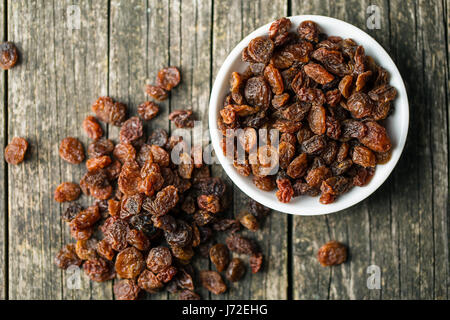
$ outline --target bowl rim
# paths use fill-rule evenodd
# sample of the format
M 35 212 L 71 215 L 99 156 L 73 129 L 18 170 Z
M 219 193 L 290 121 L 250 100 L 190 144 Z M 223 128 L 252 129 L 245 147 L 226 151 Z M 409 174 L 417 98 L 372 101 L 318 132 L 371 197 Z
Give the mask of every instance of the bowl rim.
M 228 89 L 228 75 L 232 64 L 241 56 L 241 52 L 248 44 L 255 37 L 268 34 L 269 27 L 275 21 L 272 21 L 256 29 L 241 40 L 231 51 L 223 62 L 215 79 L 211 92 L 208 111 L 209 115 L 209 131 L 213 148 L 221 166 L 232 181 L 241 191 L 251 198 L 272 209 L 281 212 L 295 215 L 306 216 L 311 216 L 328 214 L 338 212 L 353 206 L 364 200 L 377 190 L 388 178 L 399 161 L 405 145 L 409 127 L 409 105 L 406 88 L 402 77 L 396 65 L 390 56 L 382 46 L 371 36 L 364 31 L 349 23 L 335 18 L 319 15 L 295 15 L 286 18 L 302 21 L 309 20 L 314 20 L 320 25 L 321 22 L 317 20 L 326 21 L 349 28 L 367 38 L 366 43 L 358 43 L 366 47 L 369 42 L 369 47 L 374 48 L 378 52 L 375 58 L 383 57 L 383 67 L 389 69 L 392 77 L 395 73 L 400 83 L 396 87 L 398 94 L 397 98 L 401 95 L 405 101 L 401 104 L 404 114 L 402 120 L 402 129 L 399 134 L 399 139 L 391 158 L 384 166 L 388 166 L 384 176 L 374 181 L 378 171 L 375 171 L 374 177 L 366 186 L 358 188 L 358 194 L 351 199 L 339 204 L 339 200 L 332 205 L 324 205 L 319 202 L 317 196 L 317 208 L 302 209 L 295 205 L 284 204 L 280 202 L 275 204 L 267 197 L 262 197 L 258 194 L 259 190 L 254 186 L 251 188 L 240 182 L 249 177 L 239 175 L 232 164 L 227 160 L 221 149 L 220 145 L 221 135 L 219 137 L 219 132 L 217 124 L 217 119 L 222 101 L 220 101 L 222 89 L 226 85 Z M 395 107 L 398 108 L 397 102 Z

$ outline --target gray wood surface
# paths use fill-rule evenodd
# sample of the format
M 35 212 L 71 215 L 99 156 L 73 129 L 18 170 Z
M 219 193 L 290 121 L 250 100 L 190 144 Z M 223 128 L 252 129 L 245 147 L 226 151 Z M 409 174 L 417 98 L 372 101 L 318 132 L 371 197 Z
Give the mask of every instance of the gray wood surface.
M 248 269 L 243 281 L 232 285 L 225 295 L 215 296 L 202 289 L 198 290 L 204 299 L 447 299 L 450 282 L 448 217 L 449 139 L 449 33 L 449 0 L 418 1 L 385 0 L 341 1 L 313 0 L 164 0 L 109 0 L 47 1 L 10 0 L 0 3 L 0 36 L 16 43 L 21 55 L 20 64 L 0 77 L 1 102 L 0 121 L 0 140 L 3 146 L 15 136 L 26 137 L 31 146 L 25 162 L 17 166 L 0 163 L 0 179 L 3 183 L 0 198 L 0 299 L 113 299 L 112 283 L 94 284 L 81 274 L 81 288 L 73 290 L 68 285 L 70 274 L 55 268 L 53 257 L 62 245 L 72 241 L 66 224 L 59 217 L 66 206 L 53 202 L 53 190 L 62 181 L 78 181 L 85 170 L 84 165 L 75 166 L 62 161 L 57 153 L 60 140 L 69 135 L 78 137 L 87 148 L 88 140 L 80 126 L 97 96 L 108 95 L 127 104 L 131 115 L 135 115 L 138 105 L 148 99 L 144 91 L 144 83 L 152 83 L 159 68 L 169 65 L 180 66 L 183 81 L 160 106 L 160 116 L 145 124 L 147 132 L 157 127 L 173 130 L 166 116 L 172 110 L 191 107 L 206 130 L 209 93 L 217 72 L 231 49 L 247 34 L 259 26 L 285 15 L 318 14 L 335 17 L 351 23 L 369 33 L 387 50 L 397 65 L 406 83 L 410 105 L 410 130 L 405 150 L 395 170 L 379 190 L 358 205 L 338 213 L 319 217 L 295 217 L 273 212 L 258 233 L 246 235 L 259 240 L 266 259 L 263 272 L 253 276 Z M 316 259 L 317 248 L 330 239 L 342 241 L 351 249 L 348 263 L 332 268 L 321 268 Z M 368 5 L 377 5 L 380 9 L 381 30 L 369 30 L 366 25 Z M 381 267 L 381 290 L 369 290 L 366 285 L 370 264 Z M 240 212 L 249 199 L 234 186 L 233 204 L 227 213 L 230 217 Z M 80 7 L 80 29 L 71 30 L 67 24 L 73 16 L 67 10 L 71 4 Z M 150 299 L 173 299 L 177 297 L 164 292 L 145 296 Z M 118 127 L 104 126 L 107 136 L 117 141 Z M 194 264 L 197 270 L 212 268 L 206 259 L 197 259 Z M 211 172 L 228 180 L 219 165 L 214 165 Z M 83 196 L 82 203 L 87 205 L 92 201 Z
M 2 189 L 0 192 L 0 256 L 0 300 L 4 300 L 7 296 L 7 274 L 6 276 L 7 268 L 6 264 L 7 260 L 7 240 L 6 242 L 7 234 L 7 227 L 6 229 L 7 221 L 6 205 L 7 197 L 7 181 L 4 177 L 7 175 L 5 162 L 1 161 L 0 168 L 0 178 Z M 0 146 L 2 146 L 0 154 L 2 160 L 4 156 L 4 146 L 6 146 L 6 139 L 7 135 L 6 130 L 6 111 L 5 107 L 6 97 L 6 81 L 7 73 L 5 72 L 0 78 L 0 94 L 1 98 L 0 107 L 1 107 L 0 114 L 0 121 L 2 128 L 0 131 Z M 4 26 L 5 12 L 4 1 L 0 5 L 0 25 Z M 4 28 L 0 28 L 0 36 L 3 41 L 7 40 Z

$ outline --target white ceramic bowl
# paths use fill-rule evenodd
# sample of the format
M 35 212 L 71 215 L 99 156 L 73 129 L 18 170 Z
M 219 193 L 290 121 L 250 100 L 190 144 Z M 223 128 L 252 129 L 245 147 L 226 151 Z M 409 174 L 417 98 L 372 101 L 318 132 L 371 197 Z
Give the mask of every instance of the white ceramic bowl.
M 338 197 L 334 203 L 326 205 L 321 204 L 318 197 L 301 196 L 294 198 L 288 203 L 282 203 L 277 200 L 275 192 L 268 192 L 260 190 L 253 185 L 251 177 L 245 177 L 240 175 L 226 158 L 220 146 L 222 136 L 217 126 L 217 120 L 224 98 L 229 90 L 229 81 L 231 73 L 235 71 L 243 72 L 248 64 L 241 61 L 241 52 L 253 38 L 268 34 L 270 23 L 259 28 L 247 36 L 233 49 L 224 62 L 215 80 L 211 95 L 209 109 L 209 125 L 212 142 L 216 155 L 224 169 L 233 182 L 248 196 L 268 207 L 281 212 L 299 215 L 318 215 L 332 213 L 345 209 L 358 203 L 366 198 L 376 190 L 388 177 L 397 163 L 404 147 L 408 131 L 409 113 L 408 101 L 404 83 L 396 66 L 386 51 L 369 35 L 353 25 L 340 20 L 328 17 L 315 15 L 302 15 L 289 17 L 292 23 L 292 30 L 295 30 L 302 21 L 311 20 L 317 23 L 323 32 L 330 36 L 339 36 L 343 38 L 351 38 L 364 47 L 366 54 L 372 56 L 376 62 L 390 73 L 390 84 L 397 89 L 398 94 L 394 104 L 394 113 L 384 121 L 393 146 L 392 157 L 387 164 L 377 166 L 375 174 L 369 184 L 363 187 L 354 187 L 348 192 Z

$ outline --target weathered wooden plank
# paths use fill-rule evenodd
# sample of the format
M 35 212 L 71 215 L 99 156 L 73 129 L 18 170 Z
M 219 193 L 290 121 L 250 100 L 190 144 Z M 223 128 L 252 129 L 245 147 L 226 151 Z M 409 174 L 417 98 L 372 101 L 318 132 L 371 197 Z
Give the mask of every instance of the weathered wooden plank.
M 448 173 L 449 158 L 448 153 L 448 124 L 446 117 L 448 113 L 448 58 L 446 54 L 446 38 L 447 22 L 443 19 L 445 11 L 444 2 L 440 1 L 419 1 L 417 10 L 418 24 L 423 44 L 423 82 L 424 101 L 429 113 L 429 121 L 428 142 L 430 150 L 430 156 L 423 160 L 431 165 L 431 175 L 428 188 L 432 191 L 429 200 L 432 208 L 424 208 L 420 223 L 421 228 L 420 233 L 421 270 L 420 275 L 420 299 L 448 299 L 449 269 L 448 198 L 449 194 Z
M 176 0 L 170 2 L 170 46 L 169 50 L 170 58 L 170 65 L 178 66 L 182 74 L 182 81 L 179 86 L 172 91 L 170 103 L 170 110 L 185 109 L 192 108 L 196 119 L 201 123 L 201 127 L 195 128 L 191 132 L 191 145 L 201 143 L 201 134 L 208 130 L 208 112 L 210 87 L 211 67 L 211 39 L 212 1 L 191 0 L 187 1 Z M 208 260 L 196 256 L 193 262 L 193 266 L 197 271 L 202 270 L 207 270 L 209 266 Z M 208 291 L 200 286 L 195 289 L 204 299 L 209 296 Z M 178 295 L 169 295 L 169 298 L 176 299 Z M 171 130 L 172 132 L 177 128 L 171 123 Z
M 0 192 L 0 260 L 0 300 L 6 299 L 7 295 L 7 268 L 6 264 L 7 260 L 7 235 L 6 206 L 7 196 L 6 192 L 7 188 L 6 171 L 7 166 L 6 166 L 4 161 L 2 160 L 0 164 L 0 179 L 3 188 Z M 7 117 L 5 105 L 6 105 L 6 82 L 7 72 L 3 72 L 0 78 L 0 108 L 1 106 L 0 115 L 0 122 L 1 126 L 0 137 L 0 159 L 4 159 L 4 147 L 7 143 L 6 128 L 6 117 Z M 5 11 L 6 9 L 3 2 L 0 5 L 0 24 L 5 27 Z M 4 28 L 0 28 L 0 37 L 2 41 L 6 41 L 6 33 Z
M 285 214 L 274 212 L 267 220 L 262 229 L 255 234 L 244 232 L 248 236 L 257 240 L 261 245 L 265 259 L 264 272 L 253 275 L 248 268 L 244 280 L 236 284 L 231 284 L 229 292 L 223 297 L 216 298 L 237 299 L 286 299 L 288 282 L 287 269 L 287 224 L 288 218 Z M 287 1 L 214 1 L 213 40 L 213 80 L 223 61 L 235 45 L 246 35 L 258 27 L 287 14 Z M 238 188 L 234 187 L 233 211 L 230 216 L 237 214 L 246 206 L 247 198 Z M 215 166 L 214 173 L 220 175 L 225 175 L 220 166 Z M 248 264 L 248 257 L 242 257 L 244 261 Z
M 58 150 L 59 141 L 66 136 L 77 136 L 87 145 L 87 138 L 81 131 L 81 123 L 96 96 L 101 93 L 106 94 L 107 72 L 107 1 L 86 1 L 78 4 L 81 25 L 79 30 L 72 30 L 71 26 L 76 27 L 77 6 L 67 11 L 73 1 L 49 3 L 51 2 L 8 1 L 8 38 L 16 43 L 21 53 L 21 64 L 8 73 L 8 137 L 25 136 L 31 145 L 27 161 L 17 167 L 10 166 L 8 179 L 9 185 L 9 295 L 11 299 L 66 299 L 109 298 L 112 288 L 91 286 L 85 276 L 81 276 L 81 289 L 73 290 L 67 287 L 65 274 L 54 266 L 53 259 L 60 246 L 71 241 L 67 228 L 60 219 L 61 206 L 52 199 L 53 190 L 62 181 L 79 181 L 85 165 L 72 166 L 59 159 Z M 81 203 L 87 204 L 86 198 Z
M 137 115 L 137 106 L 148 99 L 145 94 L 145 83 L 154 83 L 158 70 L 165 66 L 169 65 L 169 7 L 166 1 L 147 1 L 143 0 L 123 1 L 115 0 L 111 1 L 110 44 L 110 87 L 109 94 L 114 98 L 127 104 L 130 116 Z M 168 115 L 170 103 L 170 99 L 159 103 L 160 109 L 159 115 L 154 119 L 145 123 L 146 132 L 150 132 L 153 127 L 169 129 Z M 109 137 L 117 142 L 119 129 L 120 128 L 109 126 Z M 145 296 L 151 299 L 167 299 L 167 292 L 163 292 Z
M 314 219 L 305 224 L 304 218 L 296 217 L 293 230 L 295 288 L 304 288 L 302 292 L 294 291 L 294 298 L 368 298 L 373 299 L 418 298 L 427 299 L 446 296 L 448 284 L 448 233 L 447 229 L 448 191 L 448 127 L 442 119 L 446 118 L 445 74 L 447 65 L 444 44 L 443 7 L 439 4 L 430 7 L 426 4 L 396 1 L 386 2 L 351 2 L 327 3 L 319 1 L 303 2 L 292 1 L 292 14 L 311 13 L 333 16 L 347 21 L 367 31 L 379 41 L 390 53 L 404 77 L 409 95 L 411 117 L 409 138 L 403 155 L 396 169 L 386 183 L 369 198 L 353 208 L 325 218 L 328 228 Z M 314 228 L 318 223 L 321 227 L 318 233 L 325 232 L 329 228 L 330 237 L 348 243 L 352 257 L 347 264 L 330 270 L 329 284 L 310 280 L 319 267 L 314 257 L 299 267 L 303 247 L 314 248 L 313 255 L 323 241 Z M 366 267 L 373 264 L 381 268 L 382 290 L 368 290 L 366 286 Z M 381 9 L 381 30 L 366 30 L 366 9 L 372 3 Z M 297 238 L 297 234 L 308 235 L 307 240 Z M 426 77 L 416 77 L 431 69 Z

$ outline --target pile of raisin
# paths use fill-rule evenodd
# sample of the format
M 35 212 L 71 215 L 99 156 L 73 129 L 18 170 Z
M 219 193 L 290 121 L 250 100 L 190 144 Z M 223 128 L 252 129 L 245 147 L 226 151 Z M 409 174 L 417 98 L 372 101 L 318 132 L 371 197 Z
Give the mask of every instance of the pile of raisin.
M 286 203 L 301 195 L 320 196 L 320 202 L 325 205 L 334 202 L 339 195 L 345 193 L 354 186 L 364 186 L 370 181 L 375 172 L 376 165 L 386 163 L 390 158 L 392 144 L 382 121 L 392 113 L 392 101 L 396 98 L 397 90 L 389 85 L 389 74 L 364 52 L 364 48 L 352 40 L 323 34 L 314 21 L 303 21 L 294 32 L 288 18 L 281 18 L 271 25 L 268 36 L 254 38 L 242 52 L 242 60 L 249 65 L 243 73 L 233 72 L 230 81 L 230 92 L 226 95 L 218 120 L 218 126 L 223 135 L 222 148 L 227 157 L 231 158 L 237 171 L 243 176 L 251 176 L 257 188 L 267 191 L 275 190 L 279 201 Z M 272 139 L 273 131 L 277 131 L 279 139 Z M 232 146 L 243 154 L 230 151 Z
M 61 218 L 68 223 L 72 237 L 76 242 L 65 246 L 56 256 L 55 263 L 64 270 L 71 265 L 82 266 L 86 275 L 93 281 L 102 282 L 117 278 L 114 287 L 115 298 L 123 300 L 137 299 L 142 291 L 153 293 L 165 289 L 172 293 L 178 293 L 179 299 L 201 299 L 195 291 L 196 281 L 214 294 L 221 294 L 227 290 L 226 281 L 233 282 L 240 280 L 245 275 L 246 265 L 241 258 L 231 256 L 232 252 L 247 255 L 249 267 L 254 274 L 262 269 L 263 256 L 256 242 L 238 233 L 242 226 L 251 231 L 258 231 L 261 222 L 269 213 L 269 209 L 251 200 L 247 209 L 230 220 L 225 213 L 231 194 L 223 180 L 211 176 L 209 167 L 203 162 L 196 149 L 187 150 L 177 147 L 186 145 L 181 136 L 169 136 L 164 129 L 156 129 L 146 138 L 143 120 L 151 120 L 159 110 L 153 102 L 145 102 L 138 107 L 139 117 L 133 116 L 126 118 L 126 106 L 107 97 L 101 97 L 91 106 L 96 116 L 88 116 L 81 125 L 91 141 L 86 152 L 81 142 L 73 137 L 64 138 L 59 146 L 60 157 L 71 164 L 81 164 L 85 159 L 86 172 L 78 184 L 71 182 L 63 182 L 55 189 L 54 199 L 59 202 L 70 202 Z M 178 84 L 180 76 L 171 67 L 159 72 L 157 84 L 164 90 L 169 90 Z M 191 111 L 177 110 L 169 116 L 177 127 L 191 127 L 193 120 Z M 103 130 L 98 120 L 120 127 L 118 145 L 103 136 Z M 200 270 L 197 274 L 192 265 L 193 259 L 204 259 L 206 267 L 210 259 L 216 270 Z M 85 209 L 75 201 L 82 194 L 93 197 L 96 202 Z M 227 232 L 226 243 L 217 243 L 215 237 L 220 232 Z M 176 164 L 172 161 L 171 152 L 176 147 L 181 150 Z

